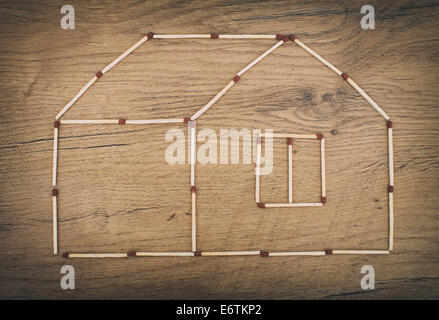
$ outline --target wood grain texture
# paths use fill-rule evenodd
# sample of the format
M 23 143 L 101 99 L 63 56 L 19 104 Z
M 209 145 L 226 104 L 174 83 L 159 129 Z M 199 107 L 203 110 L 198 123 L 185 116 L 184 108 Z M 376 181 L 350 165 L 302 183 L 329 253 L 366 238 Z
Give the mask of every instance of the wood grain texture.
M 188 298 L 254 298 L 277 299 L 318 298 L 334 299 L 439 298 L 438 140 L 439 66 L 439 4 L 431 1 L 372 1 L 376 11 L 376 30 L 361 30 L 361 1 L 236 1 L 179 1 L 69 2 L 76 10 L 76 30 L 61 30 L 59 1 L 1 1 L 0 6 L 0 242 L 0 298 Z M 165 34 L 225 33 L 260 34 L 292 33 L 341 70 L 349 74 L 392 118 L 394 126 L 395 192 L 395 249 L 390 255 L 370 256 L 278 257 L 172 257 L 66 260 L 52 254 L 52 174 L 53 118 L 90 78 L 149 31 Z M 332 249 L 387 249 L 388 216 L 387 209 L 388 165 L 386 123 L 346 82 L 290 41 L 245 74 L 240 81 L 197 122 L 197 129 L 274 129 L 280 133 L 322 132 L 326 139 L 326 174 L 328 203 L 323 207 L 257 209 L 254 199 L 254 165 L 196 165 L 198 249 L 205 251 L 255 250 L 302 251 Z M 92 252 L 191 250 L 191 205 L 189 164 L 169 166 L 164 159 L 166 131 L 172 128 L 188 129 L 184 124 L 134 126 L 61 126 L 59 140 L 59 251 Z M 146 119 L 190 117 L 210 100 L 240 70 L 274 44 L 273 40 L 155 40 L 148 41 L 103 77 L 64 115 L 63 119 Z M 293 201 L 320 201 L 318 141 L 303 141 L 293 144 Z M 272 175 L 261 177 L 261 200 L 287 202 L 287 146 L 284 139 L 274 139 L 275 165 Z M 60 267 L 68 262 L 76 268 L 76 290 L 60 290 Z M 376 270 L 376 290 L 362 291 L 360 268 L 369 263 Z

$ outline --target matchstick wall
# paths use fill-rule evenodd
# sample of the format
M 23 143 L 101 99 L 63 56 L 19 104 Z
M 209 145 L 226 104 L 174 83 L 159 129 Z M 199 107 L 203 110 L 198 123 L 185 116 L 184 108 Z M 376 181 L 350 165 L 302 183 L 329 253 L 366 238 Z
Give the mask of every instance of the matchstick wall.
M 62 109 L 55 117 L 54 128 L 53 171 L 52 183 L 53 211 L 53 254 L 58 255 L 58 210 L 57 198 L 62 195 L 57 188 L 57 169 L 58 137 L 60 128 L 64 125 L 87 124 L 101 125 L 112 124 L 124 125 L 175 124 L 179 123 L 188 126 L 191 164 L 190 187 L 192 202 L 192 252 L 147 252 L 131 251 L 124 253 L 63 253 L 64 258 L 116 258 L 139 257 L 176 256 L 186 257 L 213 256 L 245 256 L 258 255 L 262 257 L 289 256 L 321 256 L 333 254 L 389 254 L 393 249 L 393 192 L 394 188 L 393 167 L 393 124 L 388 115 L 347 74 L 342 72 L 314 51 L 292 35 L 238 35 L 216 34 L 164 35 L 156 35 L 150 32 L 95 75 Z M 197 239 L 196 226 L 197 217 L 196 212 L 197 189 L 195 180 L 196 154 L 196 120 L 206 112 L 239 81 L 244 74 L 279 47 L 286 44 L 290 40 L 298 45 L 347 82 L 385 119 L 388 133 L 388 165 L 389 169 L 388 206 L 389 221 L 388 240 L 388 250 L 340 250 L 326 249 L 319 251 L 290 252 L 254 251 L 225 251 L 219 252 L 197 251 Z M 272 39 L 278 42 L 236 74 L 225 87 L 195 114 L 187 118 L 163 119 L 129 119 L 81 120 L 60 120 L 64 114 L 94 83 L 130 54 L 147 41 L 153 39 L 211 39 L 215 41 L 222 39 Z M 273 134 L 272 137 L 286 138 L 288 145 L 289 172 L 288 177 L 288 203 L 261 203 L 259 196 L 259 181 L 261 150 L 262 135 L 258 138 L 257 147 L 255 199 L 259 208 L 282 207 L 323 206 L 326 202 L 325 153 L 325 140 L 321 134 Z M 321 178 L 322 188 L 321 203 L 294 203 L 292 188 L 292 149 L 293 139 L 319 139 L 321 146 Z

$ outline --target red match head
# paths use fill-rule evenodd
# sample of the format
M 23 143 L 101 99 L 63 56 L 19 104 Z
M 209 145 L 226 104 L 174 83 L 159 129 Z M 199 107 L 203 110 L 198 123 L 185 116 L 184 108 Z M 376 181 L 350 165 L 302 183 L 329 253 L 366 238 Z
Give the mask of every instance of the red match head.
M 197 190 L 196 186 L 192 186 L 191 188 L 191 192 L 194 193 L 198 192 L 197 191 Z
M 152 32 L 150 32 L 146 34 L 147 38 L 150 39 L 154 37 L 154 33 Z
M 96 73 L 96 78 L 98 79 L 103 76 L 103 73 L 100 71 Z
M 126 254 L 129 256 L 135 257 L 136 255 L 136 251 L 130 251 Z
M 219 37 L 219 35 L 217 34 L 211 34 L 210 37 L 212 39 L 218 39 Z
M 265 208 L 265 203 L 258 203 L 257 206 L 258 204 L 258 208 Z
M 387 123 L 387 128 L 393 128 L 393 124 L 392 121 L 388 120 Z
M 344 73 L 342 73 L 341 76 L 343 79 L 347 81 L 348 77 L 349 78 L 348 74 Z
M 63 253 L 62 256 L 64 258 L 69 258 L 69 253 L 67 252 L 65 253 Z
M 118 124 L 125 124 L 126 122 L 126 120 L 124 119 L 118 119 Z
M 190 118 L 184 118 L 184 123 L 188 123 L 190 120 Z
M 58 190 L 57 189 L 53 189 L 52 192 L 52 196 L 57 197 L 58 195 Z
M 325 255 L 329 255 L 333 254 L 333 250 L 331 249 L 325 249 Z
M 59 128 L 60 122 L 61 121 L 58 120 L 54 121 L 54 128 Z
M 267 251 L 260 251 L 260 256 L 263 257 L 268 257 L 269 256 L 269 252 Z
M 238 75 L 234 77 L 233 80 L 235 83 L 239 81 L 240 79 L 240 75 L 239 77 Z
M 317 139 L 321 139 L 320 140 L 324 138 L 322 137 L 324 137 L 322 133 L 317 133 L 316 135 Z
M 293 139 L 291 138 L 287 138 L 287 143 L 288 145 L 292 145 L 293 143 Z
M 297 39 L 294 35 L 291 34 L 290 37 L 291 40 L 293 41 Z
M 193 253 L 195 254 L 193 255 L 198 257 L 202 255 L 201 252 L 202 251 L 196 251 Z
M 284 41 L 282 42 L 286 42 L 290 39 L 289 38 L 288 36 L 283 36 L 282 40 Z
M 326 202 L 326 196 L 322 196 L 321 199 L 321 201 L 324 205 Z
M 388 186 L 388 191 L 389 193 L 393 193 L 394 189 L 395 188 L 391 185 Z
M 282 40 L 283 39 L 283 35 L 281 34 L 276 34 L 276 39 L 278 40 Z

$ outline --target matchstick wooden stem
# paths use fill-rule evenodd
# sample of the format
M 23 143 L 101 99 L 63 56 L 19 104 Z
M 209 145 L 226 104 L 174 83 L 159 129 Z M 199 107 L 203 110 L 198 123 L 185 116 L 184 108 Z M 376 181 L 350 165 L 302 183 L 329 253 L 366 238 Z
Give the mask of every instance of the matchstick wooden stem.
M 148 40 L 148 36 L 144 36 L 136 43 L 128 49 L 112 62 L 102 70 L 102 73 L 105 74 L 117 64 L 130 54 L 135 50 L 141 45 Z
M 389 251 L 385 250 L 332 250 L 332 254 L 389 254 Z
M 211 38 L 211 35 L 209 34 L 196 34 L 178 35 L 167 35 L 155 34 L 154 37 L 156 39 L 190 39 Z
M 161 257 L 165 256 L 170 257 L 175 256 L 173 257 L 184 256 L 189 256 L 193 257 L 195 253 L 191 252 L 136 252 L 136 256 L 141 257 Z
M 63 124 L 119 124 L 118 119 L 104 119 L 100 120 L 60 120 L 60 123 Z
M 288 202 L 291 203 L 292 203 L 293 200 L 292 195 L 292 146 L 290 143 L 288 146 Z
M 364 90 L 360 88 L 358 84 L 356 84 L 353 79 L 349 77 L 346 81 L 366 100 L 384 119 L 389 120 L 390 120 L 390 118 L 382 109 L 382 108 L 377 105 Z
M 278 208 L 286 207 L 318 207 L 324 205 L 321 203 L 265 203 L 265 207 L 270 208 L 280 207 Z
M 57 218 L 57 196 L 52 196 L 53 200 L 53 217 L 52 221 L 53 227 L 53 251 L 56 256 L 58 253 L 58 237 Z
M 134 120 L 124 120 L 124 124 L 133 124 L 133 125 L 137 124 L 141 125 L 142 124 L 156 124 L 179 123 L 183 123 L 185 119 L 181 118 L 172 118 L 170 119 L 156 119 Z M 91 120 L 87 120 L 83 119 L 85 120 L 60 120 L 61 125 L 62 124 L 120 124 L 120 119 L 113 119 Z
M 321 139 L 321 185 L 322 197 L 326 197 L 326 178 L 325 171 L 326 173 L 325 164 L 325 139 Z
M 246 256 L 255 255 L 259 256 L 260 255 L 260 251 L 259 250 L 257 251 L 205 251 L 201 252 L 201 256 Z
M 318 139 L 316 135 L 317 134 L 288 134 L 270 133 L 265 133 L 260 135 L 262 137 L 282 138 L 304 139 Z
M 389 171 L 389 185 L 393 186 L 394 184 L 394 174 L 393 155 L 393 133 L 392 128 L 388 128 L 388 151 Z
M 90 86 L 91 86 L 96 82 L 97 78 L 95 75 L 80 91 L 76 94 L 70 102 L 66 104 L 63 108 L 58 114 L 55 118 L 58 120 L 84 93 L 88 90 Z
M 296 43 L 310 54 L 313 56 L 330 69 L 336 73 L 340 76 L 341 76 L 342 72 L 337 68 L 330 63 L 329 62 L 314 51 L 303 43 L 297 39 L 295 39 L 294 42 Z
M 388 240 L 389 251 L 393 251 L 394 226 L 394 222 L 393 203 L 393 192 L 389 192 L 389 196 L 388 200 L 389 202 L 389 242 Z
M 191 171 L 191 186 L 195 186 L 195 174 L 196 154 L 196 122 L 194 121 L 189 121 L 188 123 L 190 130 L 190 140 L 191 148 L 190 153 L 191 159 L 190 157 Z
M 256 178 L 255 195 L 255 199 L 258 204 L 260 200 L 260 172 L 261 152 L 261 141 L 259 136 L 257 139 L 256 149 L 257 147 L 256 158 L 256 168 L 255 172 Z
M 269 252 L 269 256 L 323 256 L 325 255 L 325 251 L 306 251 L 302 252 Z
M 196 192 L 192 192 L 192 209 L 191 213 L 192 217 L 192 250 L 194 253 L 197 249 L 196 238 Z
M 219 34 L 219 38 L 222 39 L 276 39 L 276 35 L 235 35 L 223 34 Z
M 189 119 L 194 120 L 195 120 L 208 110 L 211 106 L 217 102 L 217 101 L 236 83 L 232 80 L 213 98 L 203 107 L 198 111 Z
M 243 69 L 239 72 L 236 74 L 239 76 L 243 75 L 246 72 L 251 68 L 254 66 L 264 58 L 274 51 L 275 50 L 280 46 L 285 43 L 282 39 L 281 41 L 278 42 L 268 50 L 261 55 L 253 61 Z
M 68 258 L 123 258 L 128 256 L 127 253 L 68 253 Z
M 57 166 L 58 142 L 58 134 L 59 128 L 54 128 L 54 138 L 53 157 L 53 166 L 52 185 L 55 186 L 56 186 L 57 180 Z
M 140 120 L 126 120 L 125 123 L 128 124 L 159 124 L 178 123 L 183 123 L 185 119 L 181 118 L 175 118 L 173 119 L 158 119 Z

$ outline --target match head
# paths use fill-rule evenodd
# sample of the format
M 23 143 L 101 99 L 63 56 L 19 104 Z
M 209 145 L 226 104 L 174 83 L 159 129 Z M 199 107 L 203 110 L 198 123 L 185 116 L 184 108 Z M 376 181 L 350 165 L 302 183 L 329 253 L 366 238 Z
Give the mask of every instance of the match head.
M 262 249 L 260 252 L 260 256 L 263 257 L 268 257 L 269 256 L 269 252 L 267 251 L 262 251 Z
M 53 189 L 52 192 L 52 196 L 57 197 L 58 195 L 58 190 L 57 189 Z
M 332 255 L 333 254 L 333 250 L 331 249 L 325 249 L 325 255 Z
M 293 145 L 293 139 L 291 138 L 287 138 L 287 144 L 289 145 Z
M 321 201 L 324 205 L 326 202 L 326 196 L 322 196 L 321 199 Z
M 201 251 L 195 251 L 194 253 L 194 257 L 195 256 L 197 257 L 202 256 Z
M 150 32 L 146 34 L 147 38 L 150 39 L 154 37 L 154 33 L 152 32 Z
M 190 120 L 190 118 L 184 118 L 184 123 L 188 123 Z
M 197 191 L 197 190 L 196 186 L 191 186 L 191 193 L 196 193 Z
M 388 186 L 388 191 L 389 193 L 393 193 L 394 189 L 395 188 L 391 185 Z
M 240 75 L 239 77 L 238 75 L 234 77 L 233 80 L 235 83 L 239 81 L 240 79 Z
M 392 121 L 388 120 L 387 123 L 387 128 L 393 128 L 393 124 Z
M 96 78 L 98 79 L 103 76 L 103 73 L 100 71 L 96 73 Z
M 296 40 L 297 38 L 293 35 L 292 34 L 289 36 L 292 41 Z
M 126 122 L 126 120 L 124 119 L 118 119 L 118 124 L 125 124 Z
M 65 258 L 69 258 L 69 254 L 70 253 L 66 252 L 62 254 L 62 257 Z
M 284 43 L 288 41 L 289 39 L 289 37 L 287 36 L 283 36 L 283 38 L 282 39 Z
M 210 34 L 210 38 L 213 39 L 218 39 L 219 37 L 219 35 L 217 34 Z
M 347 81 L 348 77 L 349 78 L 348 74 L 344 73 L 342 73 L 341 76 L 343 79 Z
M 257 203 L 259 209 L 260 208 L 265 208 L 265 203 Z
M 128 253 L 127 251 L 127 256 L 136 257 L 136 251 L 129 251 Z
M 322 133 L 317 133 L 316 135 L 317 139 L 321 140 L 322 138 L 323 140 L 323 136 L 324 137 Z
M 54 121 L 54 128 L 59 128 L 60 122 L 61 121 L 58 120 Z
M 276 39 L 278 40 L 282 40 L 283 39 L 283 35 L 281 34 L 276 34 Z

